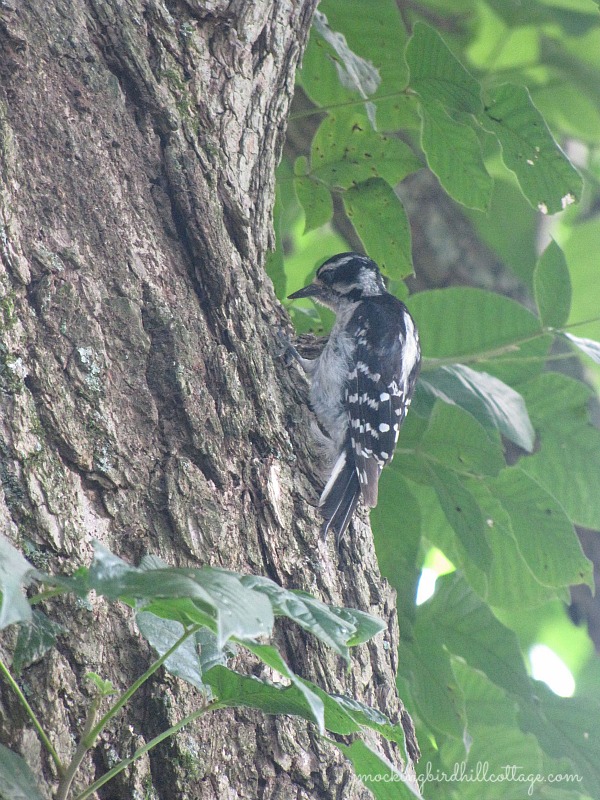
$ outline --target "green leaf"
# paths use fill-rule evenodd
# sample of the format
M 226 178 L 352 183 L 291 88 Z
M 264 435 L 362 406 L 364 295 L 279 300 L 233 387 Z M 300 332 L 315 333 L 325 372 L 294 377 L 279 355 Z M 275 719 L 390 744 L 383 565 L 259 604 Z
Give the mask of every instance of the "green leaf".
M 481 574 L 467 563 L 462 563 L 466 579 L 475 590 L 491 607 L 518 610 L 539 606 L 556 597 L 562 597 L 564 590 L 542 585 L 533 575 L 518 546 L 510 516 L 499 500 L 481 480 L 470 480 L 468 486 L 478 504 L 486 523 L 486 538 L 492 552 L 490 567 L 485 571 L 485 584 L 481 580 Z
M 89 671 L 83 677 L 94 684 L 98 696 L 103 697 L 107 697 L 117 693 L 113 683 L 107 679 L 103 679 L 97 672 Z
M 429 370 L 421 377 L 418 386 L 434 398 L 439 398 L 446 403 L 455 404 L 468 411 L 485 427 L 494 429 L 516 444 L 529 452 L 533 450 L 535 435 L 523 397 L 509 386 L 488 373 L 477 371 L 465 365 L 455 364 Z
M 356 646 L 364 643 L 370 640 L 374 636 L 387 628 L 387 626 L 384 621 L 365 612 L 354 609 L 341 607 L 335 609 L 338 616 L 350 626 L 355 629 L 348 641 L 349 646 Z
M 412 295 L 408 303 L 417 319 L 422 345 L 428 358 L 446 358 L 476 355 L 484 360 L 494 355 L 488 351 L 503 351 L 513 354 L 518 353 L 519 342 L 541 331 L 540 323 L 534 315 L 521 305 L 501 295 L 470 287 L 451 287 L 443 289 L 431 290 Z
M 421 451 L 426 458 L 431 459 L 446 467 L 464 475 L 497 475 L 505 464 L 500 438 L 495 430 L 490 436 L 480 423 L 468 412 L 456 405 L 450 405 L 438 401 L 434 405 L 427 428 L 421 440 Z
M 45 800 L 39 790 L 34 776 L 24 759 L 0 743 L 0 799 L 5 800 Z
M 487 211 L 491 201 L 493 181 L 485 168 L 479 138 L 472 128 L 452 118 L 438 101 L 424 101 L 420 108 L 422 123 L 421 145 L 426 155 L 428 165 L 448 194 L 459 203 L 470 208 Z
M 89 583 L 89 569 L 82 566 L 76 569 L 70 576 L 60 575 L 50 575 L 42 573 L 36 571 L 36 579 L 48 586 L 60 588 L 65 593 L 71 593 L 83 600 L 86 607 L 91 608 L 87 599 L 90 590 Z
M 184 633 L 184 626 L 173 620 L 163 619 L 148 612 L 141 612 L 136 615 L 136 623 L 140 632 L 158 654 L 160 657 L 169 650 Z M 189 636 L 164 663 L 164 667 L 171 673 L 193 685 L 200 690 L 205 690 L 196 642 L 193 636 Z
M 334 61 L 340 82 L 344 87 L 359 94 L 362 98 L 366 99 L 376 91 L 380 81 L 379 73 L 372 63 L 359 56 L 350 49 L 343 34 L 332 30 L 329 26 L 327 18 L 322 11 L 316 11 L 313 18 L 313 25 L 315 30 L 327 43 L 332 49 L 337 57 Z M 365 107 L 371 124 L 375 129 L 375 108 L 372 103 L 366 103 Z
M 313 704 L 307 700 L 307 693 L 294 684 L 284 687 L 265 682 L 253 676 L 244 676 L 222 665 L 216 665 L 205 673 L 204 678 L 220 702 L 228 707 L 246 707 L 258 709 L 268 714 L 285 714 L 301 717 L 311 722 L 319 724 L 319 714 L 315 712 L 314 704 L 322 702 L 313 695 Z
M 417 22 L 414 27 L 412 36 L 407 46 L 406 56 L 410 72 L 410 87 L 427 103 L 432 105 L 438 100 L 445 108 L 461 112 L 476 113 L 482 111 L 481 88 L 478 82 L 464 67 L 452 53 L 436 30 L 423 22 Z
M 306 176 L 296 176 L 293 181 L 298 200 L 304 210 L 305 218 L 304 234 L 320 227 L 328 222 L 333 217 L 333 203 L 330 190 L 321 183 Z
M 531 25 L 539 26 L 549 22 L 554 22 L 564 28 L 565 32 L 578 36 L 582 34 L 589 28 L 597 26 L 597 15 L 593 13 L 587 0 L 571 0 L 567 3 L 562 3 L 563 8 L 551 1 L 512 4 L 508 4 L 502 0 L 489 0 L 488 5 L 493 8 L 496 14 L 506 21 L 508 25 L 516 27 Z
M 351 761 L 355 772 L 377 800 L 413 800 L 421 796 L 403 772 L 401 772 L 380 754 L 376 752 L 361 740 L 356 740 L 349 746 L 336 741 L 331 742 Z
M 332 648 L 348 661 L 349 656 L 348 647 L 366 641 L 386 628 L 383 621 L 358 610 L 330 606 L 304 592 L 286 590 L 271 580 L 261 576 L 248 575 L 241 578 L 243 585 L 255 591 L 264 593 L 269 599 L 276 615 L 288 617 Z
M 419 549 L 421 538 L 421 517 L 419 505 L 406 480 L 395 469 L 383 470 L 379 484 L 379 501 L 377 507 L 371 511 L 371 520 L 378 563 L 382 574 L 390 583 L 397 592 L 397 605 L 401 635 L 405 635 L 406 628 L 414 622 L 415 610 L 414 603 L 420 574 Z
M 496 169 L 494 173 L 494 183 L 490 206 L 486 214 L 475 211 L 467 211 L 467 215 L 475 226 L 479 238 L 488 245 L 522 282 L 529 288 L 533 285 L 533 272 L 537 261 L 536 242 L 533 232 L 537 229 L 538 212 L 529 205 L 517 184 L 504 169 L 499 176 Z M 490 171 L 493 162 L 489 164 Z
M 543 364 L 542 356 L 546 354 L 551 338 L 541 335 L 541 327 L 538 318 L 521 305 L 501 295 L 470 287 L 451 287 L 413 294 L 407 303 L 418 324 L 423 351 L 426 358 L 422 373 L 427 380 L 427 370 L 441 365 L 427 361 L 435 359 L 473 364 L 509 383 L 530 377 L 536 366 L 530 359 L 540 356 L 539 372 Z
M 484 726 L 517 727 L 517 718 L 518 706 L 516 701 L 510 699 L 504 691 L 493 683 L 480 671 L 472 668 L 459 658 L 454 658 L 452 664 L 453 671 L 464 695 L 469 728 L 472 730 L 474 726 Z
M 541 438 L 539 450 L 532 456 L 521 460 L 518 465 L 536 481 L 552 493 L 565 509 L 571 520 L 585 527 L 600 530 L 600 495 L 597 477 L 600 473 L 600 431 L 589 423 L 587 406 L 593 393 L 583 383 L 556 373 L 544 373 L 535 379 L 523 385 L 522 390 Z
M 562 507 L 553 496 L 518 467 L 512 467 L 503 471 L 498 478 L 488 480 L 488 485 L 510 516 L 513 531 L 519 550 L 532 573 L 543 586 L 562 587 L 583 583 L 593 586 L 593 574 L 592 565 L 584 555 L 578 538 Z
M 42 658 L 51 649 L 55 646 L 57 637 L 68 631 L 64 626 L 49 619 L 45 614 L 38 610 L 33 610 L 31 620 L 20 625 L 12 663 L 12 670 L 18 675 L 26 667 Z
M 23 593 L 23 588 L 28 582 L 28 578 L 36 573 L 34 568 L 10 542 L 7 538 L 0 534 L 0 630 L 11 624 L 19 622 L 29 622 L 31 618 L 31 608 Z
M 498 137 L 506 166 L 515 173 L 523 192 L 530 204 L 546 214 L 554 214 L 581 198 L 582 178 L 555 142 L 543 118 L 533 104 L 526 88 L 521 86 L 505 84 L 490 90 L 485 114 L 480 117 L 483 126 Z
M 217 664 L 226 664 L 227 659 L 234 656 L 238 650 L 235 644 L 228 643 L 224 648 L 220 647 L 216 636 L 209 628 L 202 628 L 195 633 L 194 638 L 198 655 L 201 674 L 203 674 Z
M 345 211 L 370 257 L 378 263 L 384 274 L 393 279 L 399 279 L 413 273 L 411 250 L 410 228 L 406 214 L 401 202 L 388 183 L 377 177 L 357 185 L 345 193 L 343 197 Z
M 374 65 L 381 78 L 381 83 L 371 100 L 376 107 L 377 121 L 381 130 L 396 130 L 405 125 L 410 113 L 411 102 L 402 91 L 406 84 L 408 71 L 404 58 L 404 49 L 406 34 L 397 5 L 394 0 L 378 0 L 376 13 L 364 14 L 364 0 L 323 0 L 319 7 L 327 16 L 331 28 L 344 34 L 349 47 L 356 53 Z M 337 57 L 334 51 L 320 35 L 313 31 L 303 58 L 302 68 L 299 73 L 299 81 L 308 95 L 317 105 L 328 106 L 333 104 L 356 101 L 357 93 L 345 88 L 340 82 L 336 63 Z
M 432 484 L 443 512 L 455 533 L 466 554 L 484 573 L 490 568 L 492 553 L 486 538 L 486 526 L 480 509 L 473 496 L 460 480 L 454 472 L 439 465 L 428 464 Z
M 307 682 L 300 679 L 288 666 L 277 649 L 270 645 L 261 645 L 244 642 L 244 646 L 270 667 L 292 683 L 304 697 L 311 716 L 307 718 L 316 723 L 322 735 L 325 730 L 323 701 Z M 208 682 L 208 674 L 206 677 Z
M 560 334 L 573 344 L 580 350 L 597 363 L 600 363 L 600 343 L 592 339 L 579 337 L 568 332 L 563 332 Z
M 132 566 L 112 553 L 98 542 L 94 542 L 95 553 L 89 573 L 89 587 L 110 600 L 123 599 L 133 605 L 135 601 L 143 601 L 147 610 L 165 617 L 181 620 L 189 619 L 205 624 L 216 623 L 218 612 L 217 606 L 209 593 L 190 576 L 191 571 L 157 567 L 153 569 L 139 569 Z
M 489 608 L 472 590 L 457 572 L 437 579 L 435 596 L 418 610 L 418 618 L 422 614 L 429 625 L 434 627 L 441 640 L 452 653 L 463 658 L 470 666 L 481 670 L 497 685 L 518 696 L 531 697 L 532 691 L 516 635 L 498 621 Z
M 381 178 L 391 185 L 395 185 L 409 174 L 421 168 L 422 165 L 408 145 L 399 138 L 375 132 L 371 130 L 364 115 L 354 110 L 337 109 L 326 117 L 317 130 L 311 145 L 311 176 L 331 187 L 340 187 L 346 189 L 356 184 L 371 178 Z
M 600 763 L 597 757 L 598 752 L 597 729 L 600 712 L 600 705 L 596 699 L 589 696 L 569 698 L 556 697 L 544 684 L 536 683 L 536 703 L 523 703 L 521 709 L 520 722 L 523 729 L 534 733 L 545 752 L 555 759 L 568 758 L 574 767 L 570 770 L 562 769 L 562 773 L 569 772 L 576 777 L 569 783 L 562 783 L 563 788 L 571 787 L 591 797 L 600 797 Z
M 398 744 L 404 752 L 406 748 L 405 734 L 401 724 L 393 724 L 385 714 L 354 699 L 346 696 L 335 694 L 329 694 L 319 687 L 309 681 L 303 680 L 304 684 L 322 700 L 324 709 L 325 727 L 327 731 L 346 736 L 371 730 L 375 731 L 385 738 Z
M 274 623 L 273 611 L 270 602 L 263 594 L 246 589 L 237 575 L 218 569 L 203 568 L 192 572 L 208 591 L 219 609 L 219 622 L 218 643 L 221 648 L 229 637 L 234 637 L 243 641 L 247 639 L 253 640 L 259 637 L 271 635 Z
M 508 727 L 492 724 L 487 726 L 479 725 L 472 730 L 473 739 L 466 761 L 461 765 L 465 775 L 480 776 L 479 780 L 468 781 L 457 778 L 457 785 L 461 800 L 481 800 L 483 785 L 485 800 L 524 800 L 530 796 L 547 797 L 535 791 L 533 795 L 528 794 L 530 787 L 536 788 L 535 776 L 544 774 L 544 763 L 543 754 L 534 736 L 525 734 L 517 727 Z M 453 768 L 459 761 L 448 748 L 445 754 L 446 763 Z
M 420 717 L 430 729 L 457 739 L 462 742 L 465 734 L 466 720 L 463 694 L 457 683 L 451 666 L 449 654 L 443 646 L 437 627 L 424 612 L 426 605 L 417 608 L 417 623 L 414 630 L 414 638 L 410 641 L 401 637 L 399 649 L 399 674 L 405 677 L 410 687 L 410 694 Z
M 338 706 L 344 710 L 357 725 L 359 730 L 367 728 L 375 731 L 387 739 L 396 742 L 404 751 L 405 747 L 405 736 L 403 728 L 400 724 L 393 725 L 388 717 L 378 710 L 368 706 L 353 698 L 336 694 L 329 696 Z M 327 710 L 326 712 L 326 723 L 327 721 Z
M 565 325 L 569 317 L 571 302 L 571 287 L 569 273 L 564 255 L 560 247 L 553 240 L 539 259 L 534 272 L 534 288 L 536 303 L 541 321 L 544 325 L 557 328 Z
M 159 568 L 135 569 L 96 542 L 94 560 L 90 569 L 90 587 L 112 599 L 134 599 L 145 603 L 145 610 L 181 621 L 187 617 L 206 626 L 212 619 L 220 648 L 231 636 L 244 640 L 270 635 L 274 620 L 270 603 L 264 595 L 245 588 L 234 573 L 207 567 L 197 569 Z M 194 606 L 198 606 L 200 614 L 194 614 Z

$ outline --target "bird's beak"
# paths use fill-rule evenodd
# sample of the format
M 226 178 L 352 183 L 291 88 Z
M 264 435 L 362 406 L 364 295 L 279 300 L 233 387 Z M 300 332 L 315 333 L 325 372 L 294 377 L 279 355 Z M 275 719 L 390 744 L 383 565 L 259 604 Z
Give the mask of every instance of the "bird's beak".
M 295 292 L 288 296 L 288 299 L 298 299 L 303 298 L 320 296 L 323 292 L 323 288 L 320 284 L 316 283 L 311 283 L 305 287 Z

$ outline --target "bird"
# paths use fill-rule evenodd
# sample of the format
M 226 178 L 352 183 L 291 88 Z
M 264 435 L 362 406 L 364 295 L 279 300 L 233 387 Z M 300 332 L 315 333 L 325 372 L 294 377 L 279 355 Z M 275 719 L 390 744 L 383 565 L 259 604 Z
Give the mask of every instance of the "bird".
M 360 498 L 368 507 L 375 507 L 378 499 L 378 483 L 382 468 L 392 460 L 400 429 L 410 405 L 421 364 L 421 349 L 416 325 L 405 304 L 388 292 L 378 265 L 370 258 L 355 252 L 344 252 L 329 258 L 318 269 L 313 282 L 290 295 L 288 299 L 310 298 L 333 311 L 336 319 L 326 344 L 320 355 L 314 359 L 303 358 L 291 344 L 287 353 L 302 367 L 310 382 L 310 404 L 323 433 L 316 435 L 326 455 L 325 484 L 318 503 L 323 519 L 321 534 L 324 540 L 330 530 L 334 532 L 338 544 L 347 528 Z

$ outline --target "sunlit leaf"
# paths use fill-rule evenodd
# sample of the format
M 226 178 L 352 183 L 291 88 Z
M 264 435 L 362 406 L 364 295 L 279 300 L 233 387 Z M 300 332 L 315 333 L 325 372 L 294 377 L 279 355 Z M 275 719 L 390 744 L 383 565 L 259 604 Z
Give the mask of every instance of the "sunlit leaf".
M 417 609 L 417 621 L 413 635 L 410 640 L 401 637 L 399 651 L 399 673 L 409 682 L 412 700 L 416 707 L 420 718 L 433 730 L 462 741 L 464 737 L 466 722 L 464 698 L 453 674 L 449 654 L 445 649 L 436 630 L 420 609 Z
M 535 737 L 525 733 L 514 725 L 504 726 L 492 722 L 487 725 L 480 724 L 471 728 L 473 739 L 465 761 L 455 758 L 451 748 L 444 753 L 450 774 L 458 760 L 465 775 L 485 775 L 487 780 L 455 781 L 460 793 L 460 800 L 481 800 L 482 795 L 481 786 L 485 782 L 485 800 L 524 800 L 528 795 L 529 788 L 537 789 L 539 785 L 532 776 L 544 775 L 544 755 Z M 548 795 L 549 800 L 558 800 L 558 798 Z
M 316 31 L 331 47 L 337 57 L 334 61 L 340 82 L 345 88 L 358 93 L 365 100 L 375 92 L 380 82 L 380 77 L 378 71 L 372 63 L 359 56 L 350 49 L 344 35 L 331 29 L 326 16 L 322 11 L 316 11 L 313 18 L 313 25 Z M 364 104 L 373 128 L 376 128 L 375 107 L 371 102 Z
M 510 516 L 513 532 L 520 551 L 533 575 L 543 586 L 558 587 L 582 583 L 593 586 L 592 565 L 584 555 L 572 524 L 561 506 L 549 492 L 516 466 L 503 471 L 499 477 L 486 481 L 492 492 L 500 501 Z
M 307 717 L 317 724 L 320 733 L 324 733 L 325 729 L 323 702 L 317 693 L 313 691 L 309 683 L 300 679 L 288 666 L 277 649 L 270 645 L 253 644 L 246 642 L 245 646 L 266 664 L 293 684 L 303 696 L 310 712 L 311 717 Z M 211 683 L 207 675 L 207 681 Z
M 492 552 L 486 539 L 486 526 L 480 509 L 473 496 L 452 470 L 444 468 L 440 465 L 428 464 L 431 477 L 431 483 L 436 493 L 439 503 L 467 556 L 484 572 L 488 570 L 491 563 Z
M 534 288 L 536 302 L 541 321 L 545 325 L 558 328 L 565 324 L 569 317 L 571 302 L 571 287 L 569 273 L 564 254 L 558 245 L 553 240 L 539 259 L 534 272 Z
M 333 204 L 331 193 L 328 188 L 321 183 L 306 176 L 298 176 L 294 178 L 294 185 L 298 199 L 304 211 L 305 217 L 305 232 L 313 230 L 327 223 L 331 218 L 333 214 Z
M 379 501 L 377 507 L 372 510 L 371 519 L 378 562 L 382 574 L 390 583 L 397 592 L 397 604 L 401 636 L 404 636 L 408 625 L 414 622 L 416 590 L 420 574 L 419 549 L 421 538 L 421 518 L 419 505 L 407 481 L 394 469 L 383 470 L 379 485 Z
M 459 203 L 470 208 L 487 211 L 491 200 L 493 181 L 485 168 L 479 138 L 472 128 L 452 118 L 445 110 L 439 101 L 421 103 L 420 113 L 422 121 L 422 132 L 421 143 L 427 158 L 428 165 L 448 194 Z
M 505 465 L 501 443 L 497 431 L 487 431 L 469 412 L 458 406 L 437 402 L 433 408 L 427 429 L 422 437 L 420 451 L 427 458 L 464 475 L 496 475 Z
M 384 274 L 396 279 L 404 278 L 413 272 L 412 262 L 410 229 L 407 217 L 401 202 L 390 186 L 383 180 L 375 178 L 357 185 L 345 193 L 343 198 L 345 211 L 362 242 L 368 255 L 377 262 Z
M 526 88 L 520 85 L 505 84 L 490 90 L 485 115 L 480 116 L 484 127 L 495 134 L 501 143 L 504 162 L 516 175 L 522 190 L 530 204 L 545 214 L 555 214 L 581 198 L 582 178 L 555 142 L 543 118 L 533 104 Z
M 383 621 L 358 610 L 330 606 L 304 592 L 287 590 L 267 578 L 260 576 L 249 575 L 242 577 L 243 585 L 267 596 L 272 604 L 274 613 L 278 615 L 286 616 L 323 641 L 345 658 L 349 657 L 348 646 L 366 641 L 386 627 Z
M 375 800 L 413 800 L 421 797 L 416 788 L 409 780 L 407 776 L 390 763 L 384 756 L 376 752 L 364 742 L 359 739 L 348 745 L 337 742 L 332 742 L 351 762 L 355 771 L 361 778 L 366 787 L 371 791 Z
M 516 635 L 498 621 L 489 608 L 472 590 L 458 573 L 438 578 L 435 595 L 419 609 L 418 616 L 422 614 L 429 624 L 434 626 L 441 640 L 452 653 L 463 658 L 470 666 L 481 670 L 497 685 L 516 695 L 528 698 L 532 696 L 532 690 Z
M 447 403 L 455 404 L 470 412 L 483 426 L 493 428 L 524 449 L 530 452 L 534 447 L 535 432 L 531 423 L 525 403 L 521 395 L 505 383 L 487 373 L 474 370 L 463 364 L 455 364 L 439 367 L 428 371 L 420 378 L 419 387 L 434 398 L 438 398 Z
M 600 529 L 600 493 L 598 489 L 598 476 L 600 472 L 600 431 L 589 422 L 588 407 L 592 392 L 582 383 L 557 373 L 543 373 L 535 379 L 523 385 L 522 390 L 532 414 L 534 422 L 540 431 L 540 446 L 537 453 L 519 462 L 520 467 L 555 496 L 565 509 L 570 519 L 580 525 L 594 529 Z
M 538 216 L 536 211 L 527 202 L 515 181 L 510 180 L 510 176 L 500 177 L 494 173 L 494 183 L 490 206 L 487 213 L 467 210 L 467 214 L 474 225 L 480 239 L 497 254 L 502 262 L 528 287 L 532 286 L 532 278 L 537 259 L 536 242 L 532 233 L 536 229 Z
M 428 103 L 438 101 L 446 108 L 462 112 L 478 113 L 482 109 L 481 88 L 477 80 L 472 76 L 452 53 L 436 30 L 422 22 L 417 22 L 414 27 L 412 36 L 407 46 L 406 56 L 410 71 L 410 87 Z
M 566 590 L 561 587 L 550 587 L 541 583 L 532 572 L 519 548 L 512 524 L 511 517 L 500 501 L 481 480 L 470 480 L 467 486 L 478 504 L 486 524 L 486 538 L 492 552 L 491 563 L 485 573 L 485 583 L 481 579 L 481 575 L 476 571 L 474 566 L 465 561 L 462 565 L 466 579 L 479 595 L 491 606 L 495 608 L 521 610 L 538 606 L 558 597 L 562 599 Z
M 548 335 L 544 336 L 538 318 L 523 306 L 510 299 L 494 293 L 468 287 L 451 287 L 416 293 L 409 298 L 408 305 L 419 327 L 425 361 L 422 374 L 427 380 L 427 369 L 440 366 L 434 362 L 430 364 L 427 359 L 439 359 L 476 366 L 508 383 L 531 377 L 533 371 L 542 371 L 543 356 L 547 351 L 552 337 Z M 539 363 L 533 362 L 533 357 L 539 357 Z
M 216 665 L 205 673 L 205 680 L 218 700 L 226 706 L 256 708 L 268 714 L 286 714 L 301 717 L 311 722 L 319 724 L 319 719 L 322 719 L 322 707 L 320 714 L 314 707 L 322 702 L 313 694 L 313 704 L 307 700 L 307 693 L 294 684 L 286 686 L 277 685 L 263 681 L 253 676 L 244 676 L 222 665 Z
M 311 149 L 311 166 L 310 175 L 331 187 L 348 188 L 371 178 L 382 178 L 393 187 L 407 175 L 419 169 L 422 165 L 409 146 L 399 138 L 390 135 L 374 132 L 369 126 L 364 114 L 351 109 L 335 109 L 320 125 L 313 139 Z
M 401 90 L 406 86 L 408 72 L 404 56 L 404 45 L 407 37 L 397 5 L 395 0 L 378 0 L 376 13 L 364 14 L 364 0 L 322 0 L 318 9 L 326 14 L 330 28 L 343 33 L 350 49 L 375 67 L 381 79 L 378 89 L 370 99 L 376 109 L 376 121 L 381 130 L 395 130 L 404 125 L 413 113 L 411 100 Z M 316 105 L 326 106 L 346 102 L 357 102 L 358 93 L 344 87 L 340 81 L 337 65 L 338 57 L 332 47 L 316 32 L 310 38 L 308 46 L 303 58 L 299 79 L 304 90 Z
M 590 797 L 600 797 L 600 763 L 597 758 L 598 743 L 595 733 L 600 712 L 600 705 L 597 699 L 589 696 L 569 698 L 557 697 L 543 683 L 536 683 L 536 699 L 534 703 L 522 703 L 521 724 L 524 730 L 534 733 L 545 752 L 555 759 L 568 758 L 572 765 L 572 769 L 561 769 L 562 774 L 571 774 L 571 778 L 561 784 L 563 788 L 572 788 Z

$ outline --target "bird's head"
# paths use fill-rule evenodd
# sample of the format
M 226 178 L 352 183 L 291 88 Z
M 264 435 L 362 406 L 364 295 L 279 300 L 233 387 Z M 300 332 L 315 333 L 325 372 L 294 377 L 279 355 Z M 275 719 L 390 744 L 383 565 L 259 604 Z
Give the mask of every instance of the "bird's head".
M 290 295 L 288 299 L 296 299 L 309 297 L 335 311 L 345 306 L 358 302 L 365 297 L 383 294 L 386 290 L 384 282 L 377 264 L 371 258 L 353 252 L 336 255 L 324 262 L 318 269 L 314 281 L 302 289 Z

